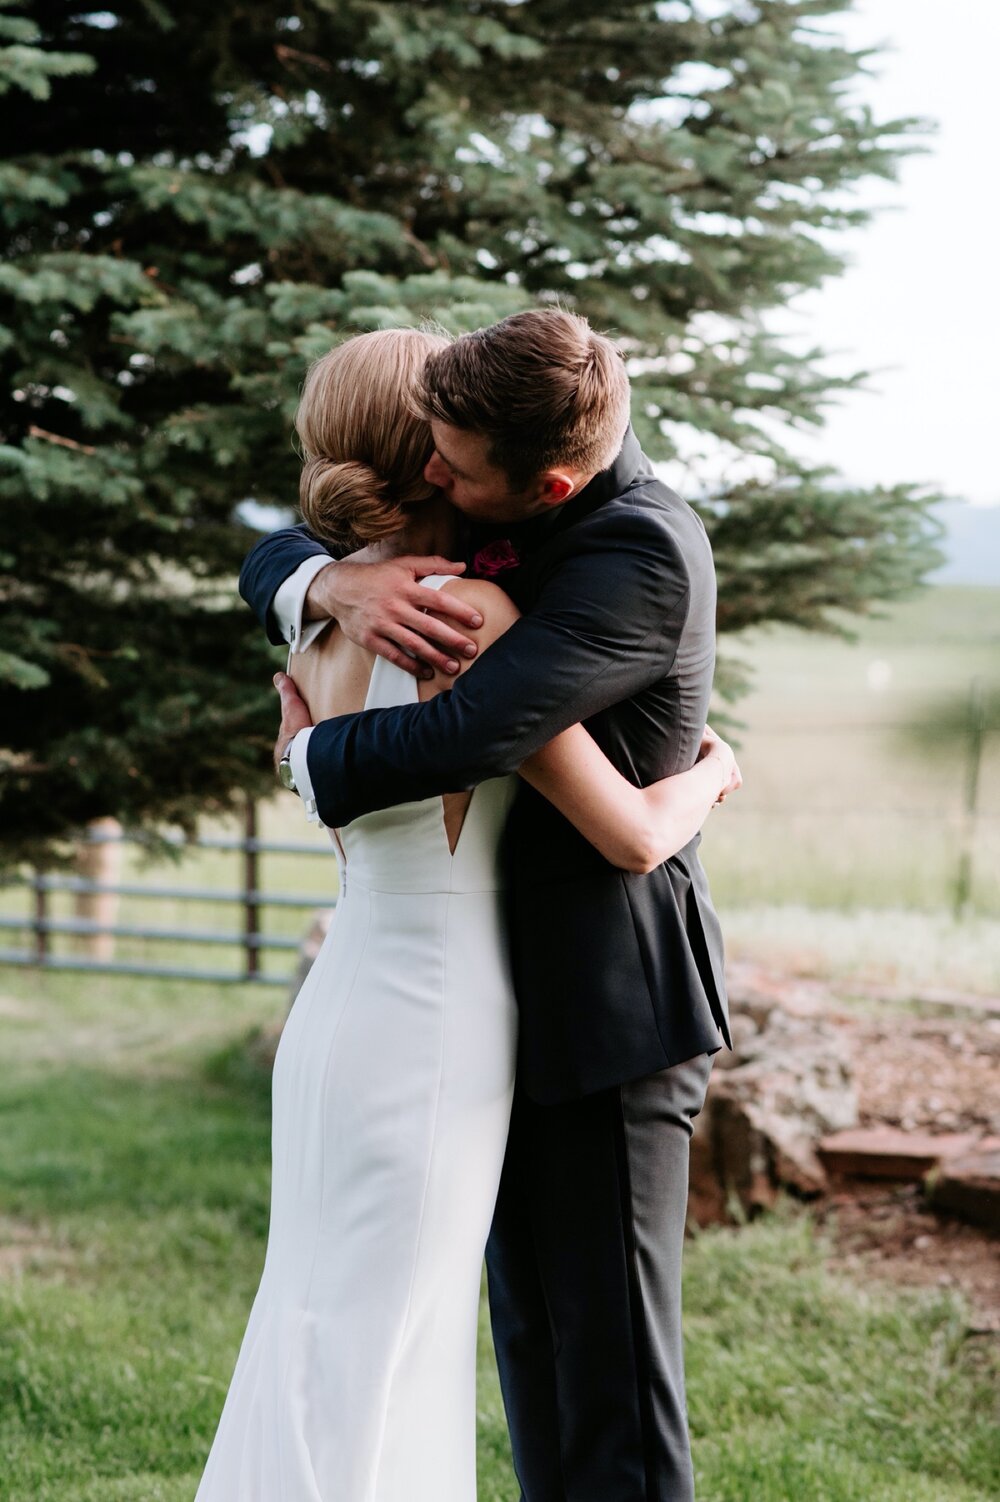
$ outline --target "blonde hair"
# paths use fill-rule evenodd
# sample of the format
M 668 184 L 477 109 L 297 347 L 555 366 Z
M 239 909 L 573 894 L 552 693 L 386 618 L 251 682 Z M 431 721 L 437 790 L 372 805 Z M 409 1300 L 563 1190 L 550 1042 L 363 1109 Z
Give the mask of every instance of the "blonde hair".
M 537 308 L 514 314 L 491 326 L 459 337 L 430 355 L 424 373 L 421 408 L 427 418 L 486 435 L 490 442 L 489 460 L 504 470 L 517 490 L 552 465 L 567 464 L 593 474 L 609 467 L 621 448 L 629 420 L 630 388 L 622 354 L 610 339 L 594 331 L 584 317 L 558 308 Z
M 417 408 L 426 359 L 447 345 L 446 337 L 414 329 L 375 331 L 350 338 L 316 361 L 307 374 L 294 423 L 302 444 L 304 463 L 300 479 L 300 504 L 304 520 L 319 538 L 349 550 L 389 536 L 405 523 L 404 509 L 429 499 L 434 492 L 422 475 L 434 447 L 428 424 Z

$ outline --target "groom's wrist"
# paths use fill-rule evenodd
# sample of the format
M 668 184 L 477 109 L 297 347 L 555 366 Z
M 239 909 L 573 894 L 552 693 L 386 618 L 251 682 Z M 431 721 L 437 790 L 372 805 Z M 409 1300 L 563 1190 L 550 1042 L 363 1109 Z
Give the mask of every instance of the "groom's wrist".
M 295 788 L 301 799 L 309 822 L 319 822 L 315 796 L 308 766 L 308 744 L 314 727 L 310 726 L 299 731 L 291 740 L 286 748 L 286 752 Z
M 314 554 L 303 561 L 283 582 L 276 592 L 271 609 L 281 635 L 295 653 L 304 651 L 321 632 L 331 616 L 328 610 L 324 617 L 317 612 L 318 596 L 312 591 L 316 578 L 335 562 L 325 554 Z
M 341 566 L 340 561 L 328 558 L 324 560 L 318 559 L 309 560 L 314 566 L 304 594 L 302 618 L 304 623 L 325 622 L 336 617 L 338 605 L 336 583 L 336 578 Z

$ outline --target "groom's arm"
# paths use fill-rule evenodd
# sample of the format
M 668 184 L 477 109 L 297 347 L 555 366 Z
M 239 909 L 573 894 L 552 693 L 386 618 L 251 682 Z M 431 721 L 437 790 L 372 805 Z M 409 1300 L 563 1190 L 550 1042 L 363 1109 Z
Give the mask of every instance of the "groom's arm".
M 239 592 L 263 626 L 271 643 L 276 645 L 289 640 L 288 627 L 297 617 L 301 620 L 302 609 L 311 579 L 334 560 L 334 556 L 305 525 L 279 530 L 261 539 L 246 557 L 239 576 Z M 275 609 L 279 592 L 291 586 L 292 594 L 283 611 Z
M 336 827 L 372 810 L 474 786 L 491 777 L 511 772 L 559 732 L 638 692 L 671 671 L 687 613 L 690 585 L 685 561 L 673 537 L 656 515 L 632 511 L 627 520 L 597 520 L 575 529 L 564 555 L 554 562 L 534 609 L 515 624 L 452 689 L 427 702 L 333 718 L 300 735 L 292 767 L 304 761 L 320 819 Z
M 466 566 L 439 556 L 404 556 L 377 563 L 359 562 L 336 556 L 304 526 L 278 531 L 258 542 L 245 561 L 240 575 L 239 592 L 256 614 L 273 645 L 288 641 L 296 652 L 304 650 L 331 619 L 336 619 L 345 635 L 365 649 L 382 656 L 415 676 L 432 677 L 435 670 L 455 675 L 459 670 L 459 657 L 474 658 L 477 648 L 464 631 L 477 629 L 482 623 L 477 611 L 453 595 L 438 597 L 433 618 L 425 613 L 428 599 L 418 580 L 430 574 L 461 574 Z

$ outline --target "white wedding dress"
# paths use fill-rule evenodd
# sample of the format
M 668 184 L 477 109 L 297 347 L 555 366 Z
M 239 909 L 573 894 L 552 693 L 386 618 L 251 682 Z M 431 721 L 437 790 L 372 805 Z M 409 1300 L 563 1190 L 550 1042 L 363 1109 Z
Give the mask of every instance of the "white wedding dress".
M 263 1273 L 196 1502 L 475 1502 L 475 1366 L 481 1266 L 504 1152 L 514 1076 L 516 1013 L 502 937 L 497 851 L 515 782 L 507 778 L 481 784 L 472 796 L 454 855 L 450 851 L 439 798 L 362 816 L 341 831 L 341 894 L 330 932 L 288 1016 L 274 1065 L 271 1219 Z M 417 680 L 377 658 L 365 707 L 415 702 Z

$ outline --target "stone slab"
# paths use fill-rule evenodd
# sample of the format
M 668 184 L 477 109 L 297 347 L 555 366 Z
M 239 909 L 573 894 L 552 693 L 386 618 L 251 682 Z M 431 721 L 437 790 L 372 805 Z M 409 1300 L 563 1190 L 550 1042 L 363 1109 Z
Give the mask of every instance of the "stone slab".
M 817 1146 L 818 1155 L 829 1171 L 843 1176 L 888 1179 L 906 1182 L 921 1182 L 928 1171 L 937 1164 L 973 1150 L 979 1143 L 978 1133 L 931 1133 L 880 1126 L 871 1128 L 852 1128 L 822 1138 Z
M 989 1149 L 972 1151 L 943 1161 L 928 1173 L 925 1182 L 928 1198 L 934 1209 L 948 1212 L 993 1231 L 1000 1232 L 1000 1145 Z

